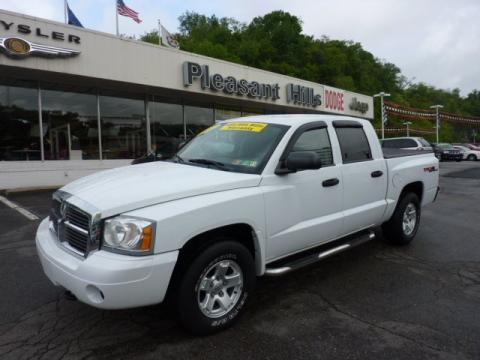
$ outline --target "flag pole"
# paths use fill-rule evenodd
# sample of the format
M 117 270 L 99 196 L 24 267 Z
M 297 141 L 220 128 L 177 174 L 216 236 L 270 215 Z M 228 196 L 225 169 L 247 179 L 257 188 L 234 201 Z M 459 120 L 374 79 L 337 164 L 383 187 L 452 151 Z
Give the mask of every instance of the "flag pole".
M 68 7 L 67 0 L 64 0 L 64 20 L 66 25 L 67 23 L 67 14 L 68 10 L 67 9 Z
M 115 0 L 115 5 L 116 21 L 116 34 L 118 38 L 119 35 L 119 24 L 118 15 L 117 0 Z
M 161 22 L 159 18 L 158 21 L 158 31 L 159 41 L 159 45 L 163 44 L 162 43 L 162 31 Z

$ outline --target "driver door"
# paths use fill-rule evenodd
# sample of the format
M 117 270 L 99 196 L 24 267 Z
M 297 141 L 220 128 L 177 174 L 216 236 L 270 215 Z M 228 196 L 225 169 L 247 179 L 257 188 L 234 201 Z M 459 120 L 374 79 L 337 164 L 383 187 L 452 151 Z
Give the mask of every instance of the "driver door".
M 334 162 L 328 126 L 322 122 L 299 128 L 292 138 L 293 144 L 290 151 L 313 151 L 320 155 L 322 162 L 322 168 L 315 170 L 306 170 L 284 175 L 273 175 L 265 177 L 262 183 L 266 205 L 267 251 L 267 262 L 320 244 L 338 237 L 343 224 L 342 199 L 341 170 Z

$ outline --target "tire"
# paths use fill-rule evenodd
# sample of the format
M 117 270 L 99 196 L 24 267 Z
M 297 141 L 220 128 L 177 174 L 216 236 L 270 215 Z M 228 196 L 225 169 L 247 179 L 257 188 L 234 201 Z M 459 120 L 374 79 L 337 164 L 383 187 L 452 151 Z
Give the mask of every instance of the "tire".
M 184 328 L 195 335 L 208 335 L 230 327 L 237 321 L 254 289 L 256 277 L 254 260 L 249 250 L 241 244 L 229 238 L 218 238 L 216 242 L 204 250 L 196 256 L 181 278 L 178 290 L 177 304 L 180 320 Z
M 407 245 L 413 240 L 419 228 L 421 213 L 420 201 L 417 195 L 413 193 L 405 193 L 401 198 L 390 220 L 383 225 L 382 228 L 385 240 L 390 243 L 396 245 Z M 408 210 L 409 215 L 405 215 Z M 413 214 L 412 210 L 416 210 Z
M 467 160 L 472 161 L 477 161 L 477 159 L 476 155 L 472 154 L 470 154 L 469 156 L 468 154 Z

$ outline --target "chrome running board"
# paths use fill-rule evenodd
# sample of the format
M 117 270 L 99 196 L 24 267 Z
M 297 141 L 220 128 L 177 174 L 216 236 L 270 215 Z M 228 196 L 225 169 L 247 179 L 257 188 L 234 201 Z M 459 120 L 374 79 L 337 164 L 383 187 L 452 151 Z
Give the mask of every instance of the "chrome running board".
M 306 251 L 304 256 L 300 253 L 274 262 L 268 265 L 265 272 L 265 275 L 270 276 L 279 276 L 323 260 L 333 255 L 362 244 L 375 238 L 375 233 L 371 230 L 367 230 L 355 235 L 354 237 L 350 236 L 344 239 L 334 241 L 330 244 L 326 244 L 316 248 L 318 250 L 313 249 Z

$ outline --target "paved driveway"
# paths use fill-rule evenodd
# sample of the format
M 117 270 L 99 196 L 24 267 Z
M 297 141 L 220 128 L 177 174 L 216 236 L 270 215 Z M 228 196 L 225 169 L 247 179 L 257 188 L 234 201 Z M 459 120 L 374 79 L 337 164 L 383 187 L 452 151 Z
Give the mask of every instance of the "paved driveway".
M 196 338 L 184 333 L 168 310 L 161 306 L 119 311 L 102 311 L 64 298 L 61 290 L 52 286 L 41 271 L 34 245 L 34 233 L 39 221 L 31 221 L 0 203 L 0 359 L 121 359 L 125 358 L 166 359 L 362 359 L 480 359 L 480 162 L 441 163 L 441 193 L 436 203 L 424 209 L 421 227 L 416 240 L 408 247 L 397 248 L 388 246 L 377 240 L 331 258 L 322 263 L 279 278 L 259 279 L 255 297 L 240 321 L 234 328 L 213 336 Z M 10 194 L 8 198 L 42 217 L 48 214 L 51 192 Z

